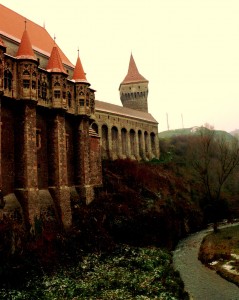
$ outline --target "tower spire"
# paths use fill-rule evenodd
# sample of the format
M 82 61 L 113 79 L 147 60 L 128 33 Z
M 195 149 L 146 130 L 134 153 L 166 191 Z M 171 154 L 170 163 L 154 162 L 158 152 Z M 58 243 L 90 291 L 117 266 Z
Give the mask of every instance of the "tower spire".
M 139 72 L 137 67 L 133 56 L 131 51 L 129 66 L 128 68 L 128 72 L 126 76 L 122 82 L 121 84 L 136 82 L 148 82 L 148 80 L 143 77 Z
M 64 69 L 63 65 L 58 48 L 56 44 L 54 44 L 50 57 L 48 61 L 47 68 L 46 66 L 47 71 L 52 72 L 62 73 L 66 73 L 65 69 Z
M 86 75 L 83 68 L 79 55 L 79 47 L 77 51 L 78 53 L 78 55 L 74 71 L 72 79 L 76 81 L 74 82 L 81 82 L 88 83 L 87 78 L 86 80 Z
M 30 39 L 26 28 L 26 24 L 27 22 L 25 18 L 25 29 L 23 33 L 19 47 L 17 53 L 16 57 L 19 59 L 31 59 L 36 60 L 36 58 L 34 54 L 34 52 L 32 48 L 32 43 L 31 45 Z
M 129 64 L 128 71 L 127 75 L 121 83 L 119 88 L 121 101 L 124 107 L 126 107 L 137 110 L 145 112 L 148 112 L 148 105 L 147 101 L 148 93 L 148 80 L 143 77 L 139 72 L 132 54 L 132 52 L 131 52 Z

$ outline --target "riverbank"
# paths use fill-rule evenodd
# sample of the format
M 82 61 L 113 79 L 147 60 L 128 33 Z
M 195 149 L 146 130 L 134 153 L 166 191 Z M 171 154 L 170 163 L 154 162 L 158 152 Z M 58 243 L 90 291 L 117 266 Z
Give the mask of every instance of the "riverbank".
M 201 244 L 205 236 L 206 236 L 212 232 L 212 229 L 206 229 L 208 230 L 201 231 L 186 238 L 180 241 L 175 250 L 173 256 L 173 260 L 174 268 L 179 271 L 181 277 L 185 285 L 185 289 L 193 300 L 239 300 L 239 288 L 234 284 L 224 279 L 215 272 L 204 266 L 198 259 L 198 255 Z
M 215 271 L 224 278 L 234 283 L 239 287 L 239 225 L 221 229 L 217 233 L 212 232 L 203 239 L 199 252 L 199 259 L 208 267 Z

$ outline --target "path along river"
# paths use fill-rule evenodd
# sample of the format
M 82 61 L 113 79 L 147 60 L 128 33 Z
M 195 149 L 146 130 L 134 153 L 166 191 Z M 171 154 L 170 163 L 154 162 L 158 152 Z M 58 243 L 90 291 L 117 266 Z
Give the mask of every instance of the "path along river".
M 173 258 L 175 269 L 179 271 L 182 279 L 185 285 L 185 289 L 190 295 L 190 299 L 197 300 L 239 300 L 239 288 L 235 285 L 227 281 L 222 278 L 215 272 L 209 269 L 202 264 L 198 259 L 198 254 L 200 246 L 204 236 L 205 236 L 211 232 L 211 230 L 205 230 L 198 233 L 192 235 L 181 241 L 180 241 L 173 254 Z

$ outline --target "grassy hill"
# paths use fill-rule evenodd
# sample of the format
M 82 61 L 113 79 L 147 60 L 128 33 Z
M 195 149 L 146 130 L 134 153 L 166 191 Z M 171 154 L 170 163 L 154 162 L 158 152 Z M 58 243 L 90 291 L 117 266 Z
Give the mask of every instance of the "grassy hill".
M 190 136 L 198 135 L 200 131 L 201 127 L 192 127 L 190 128 L 186 128 L 171 130 L 160 132 L 158 135 L 160 139 L 165 139 L 174 137 L 179 136 Z M 226 138 L 226 139 L 230 140 L 237 134 L 239 134 L 239 130 L 233 132 L 233 134 L 225 131 L 219 130 L 215 130 L 217 136 L 218 135 L 225 136 Z

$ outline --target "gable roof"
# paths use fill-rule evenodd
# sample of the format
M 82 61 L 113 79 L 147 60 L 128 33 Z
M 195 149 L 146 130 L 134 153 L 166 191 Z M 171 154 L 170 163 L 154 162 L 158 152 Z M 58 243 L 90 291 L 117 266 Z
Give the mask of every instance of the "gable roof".
M 1 4 L 0 5 L 0 34 L 9 38 L 19 43 L 20 43 L 24 26 L 25 17 L 24 17 Z M 27 29 L 32 45 L 33 50 L 37 51 L 49 57 L 53 46 L 54 46 L 54 41 L 45 28 L 27 19 Z M 63 63 L 71 67 L 75 67 L 73 65 L 62 51 L 60 48 L 59 51 Z
M 132 53 L 131 53 L 129 65 L 128 70 L 128 72 L 126 76 L 122 82 L 121 83 L 121 84 L 125 84 L 139 82 L 148 82 L 148 80 L 143 77 L 139 72 L 134 59 Z
M 132 109 L 109 103 L 97 100 L 95 100 L 95 107 L 96 111 L 104 112 L 108 113 L 112 113 L 118 115 L 128 117 L 145 121 L 153 123 L 158 124 L 158 123 L 150 113 L 145 112 Z

